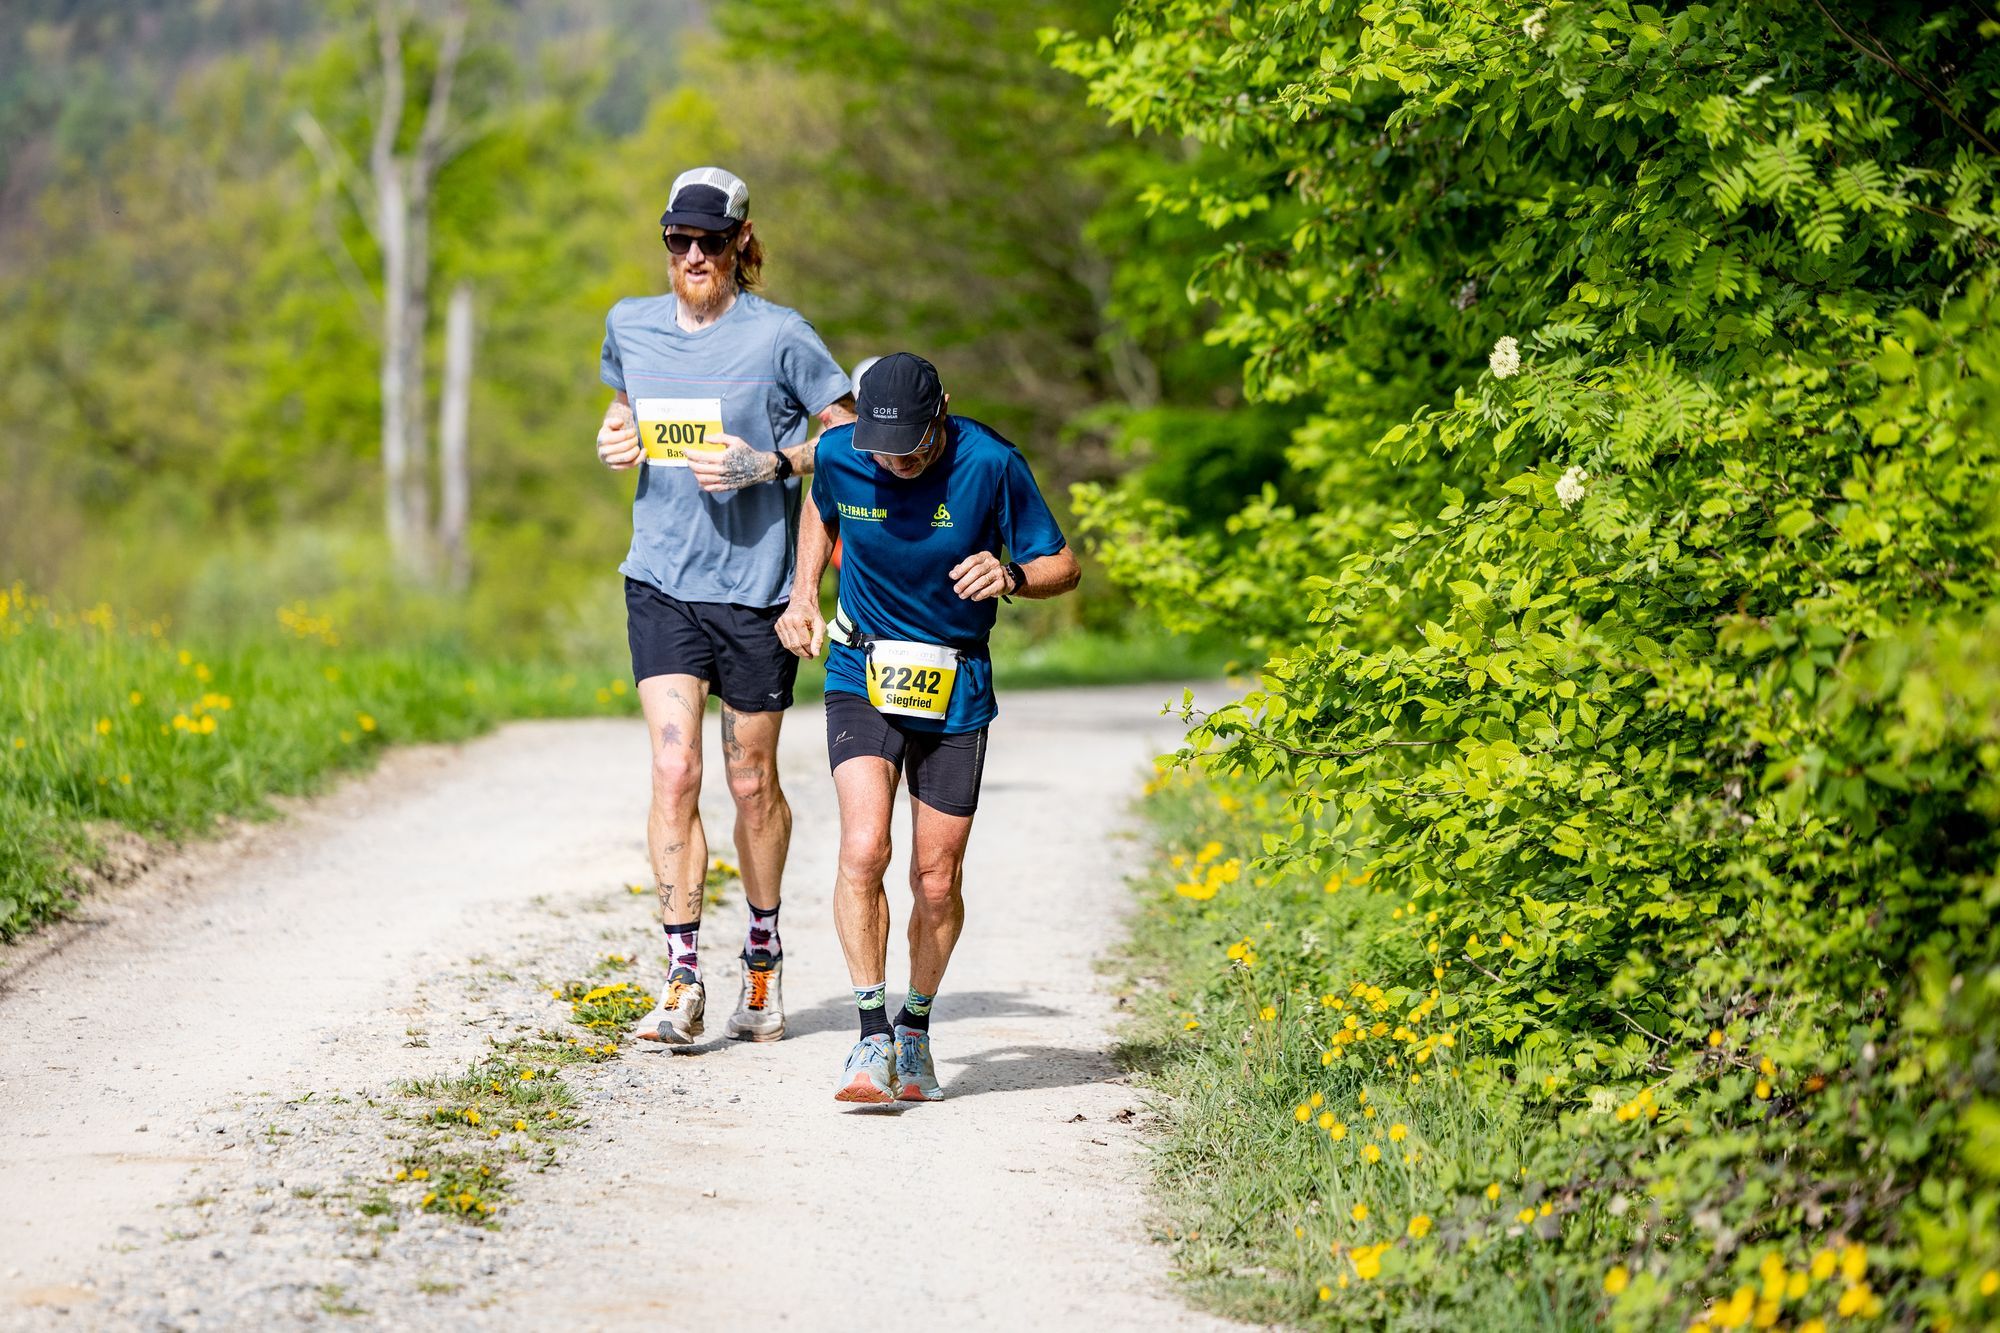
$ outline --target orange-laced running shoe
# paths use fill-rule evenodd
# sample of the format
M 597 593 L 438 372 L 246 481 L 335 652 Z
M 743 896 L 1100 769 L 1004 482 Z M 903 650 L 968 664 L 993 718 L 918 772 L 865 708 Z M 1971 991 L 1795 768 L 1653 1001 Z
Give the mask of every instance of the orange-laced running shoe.
M 634 1029 L 633 1036 L 641 1040 L 659 1042 L 671 1046 L 688 1046 L 702 1035 L 705 1006 L 705 990 L 699 981 L 671 980 L 658 1004 Z
M 727 1025 L 727 1034 L 734 1039 L 757 1041 L 773 1041 L 784 1037 L 786 1028 L 782 992 L 783 957 L 761 952 L 746 952 L 742 957 L 743 968 L 738 1003 Z

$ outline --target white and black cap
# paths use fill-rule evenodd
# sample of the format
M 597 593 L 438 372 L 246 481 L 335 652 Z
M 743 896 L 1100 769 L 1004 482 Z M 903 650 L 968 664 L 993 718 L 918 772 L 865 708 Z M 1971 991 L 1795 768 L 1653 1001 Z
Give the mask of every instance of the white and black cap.
M 739 177 L 719 167 L 701 167 L 684 172 L 675 179 L 670 194 L 670 202 L 660 221 L 662 227 L 679 226 L 715 231 L 727 231 L 741 224 L 747 217 L 748 187 Z
M 898 352 L 881 358 L 860 376 L 856 424 L 852 442 L 856 450 L 892 456 L 909 455 L 920 449 L 926 431 L 942 407 L 943 395 L 937 371 L 929 361 L 912 353 Z

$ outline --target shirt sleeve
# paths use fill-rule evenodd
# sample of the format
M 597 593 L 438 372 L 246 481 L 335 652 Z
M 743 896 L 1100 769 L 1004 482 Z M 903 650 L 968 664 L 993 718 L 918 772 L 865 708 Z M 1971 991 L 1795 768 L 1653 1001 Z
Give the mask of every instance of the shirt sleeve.
M 833 487 L 829 469 L 819 465 L 819 455 L 827 449 L 827 436 L 833 432 L 822 432 L 815 443 L 815 466 L 810 478 L 810 496 L 824 524 L 833 525 L 836 521 L 836 504 L 832 493 Z
M 1065 536 L 1040 490 L 1025 457 L 1012 447 L 1006 447 L 1005 470 L 1000 490 L 999 530 L 1002 541 L 1014 561 L 1028 561 L 1058 553 L 1067 545 Z
M 622 364 L 622 358 L 613 321 L 615 311 L 607 314 L 605 332 L 600 355 L 600 378 L 604 383 L 621 392 L 627 389 Z
M 808 414 L 816 414 L 851 392 L 850 378 L 830 353 L 811 324 L 793 311 L 778 333 L 776 352 L 777 378 L 794 400 L 803 405 Z

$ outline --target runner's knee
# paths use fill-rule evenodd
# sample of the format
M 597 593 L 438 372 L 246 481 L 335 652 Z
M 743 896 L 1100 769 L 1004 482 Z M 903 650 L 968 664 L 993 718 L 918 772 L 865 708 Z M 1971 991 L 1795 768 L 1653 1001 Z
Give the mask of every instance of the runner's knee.
M 878 842 L 843 839 L 839 855 L 839 864 L 842 875 L 850 881 L 870 884 L 879 882 L 887 870 L 891 854 L 889 846 Z
M 702 765 L 698 753 L 682 747 L 663 746 L 654 755 L 652 769 L 654 798 L 672 803 L 679 803 L 698 799 L 702 776 Z
M 911 883 L 916 903 L 926 910 L 940 910 L 949 908 L 959 899 L 960 881 L 957 865 L 950 862 L 912 866 Z
M 743 813 L 754 816 L 766 815 L 774 811 L 782 796 L 775 767 L 760 765 L 744 765 L 730 768 L 728 781 L 732 797 Z

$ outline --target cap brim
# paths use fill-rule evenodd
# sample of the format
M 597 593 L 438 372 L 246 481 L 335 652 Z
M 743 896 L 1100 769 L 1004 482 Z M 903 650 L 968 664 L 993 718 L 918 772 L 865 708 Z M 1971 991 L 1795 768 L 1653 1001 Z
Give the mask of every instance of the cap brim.
M 853 447 L 860 451 L 891 456 L 901 456 L 916 453 L 922 446 L 923 440 L 931 423 L 929 419 L 908 423 L 887 424 L 862 418 L 856 421 L 852 441 Z
M 689 212 L 675 212 L 670 210 L 662 214 L 661 227 L 676 226 L 691 227 L 718 232 L 727 231 L 741 224 L 739 220 L 717 215 Z

